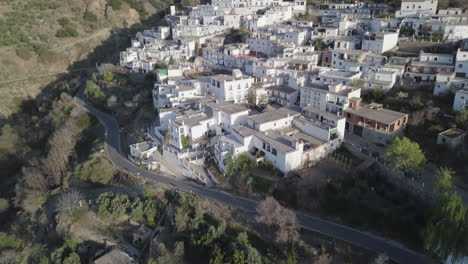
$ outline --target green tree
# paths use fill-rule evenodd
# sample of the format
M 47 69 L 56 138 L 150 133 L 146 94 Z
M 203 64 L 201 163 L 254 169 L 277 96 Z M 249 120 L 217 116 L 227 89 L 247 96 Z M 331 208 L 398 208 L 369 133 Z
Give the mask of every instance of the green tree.
M 249 104 L 254 104 L 255 102 L 255 96 L 253 94 L 249 94 L 247 97 L 247 100 Z
M 10 207 L 9 202 L 8 200 L 4 198 L 0 198 L 0 214 L 7 211 L 9 208 Z
M 237 249 L 235 249 L 232 258 L 232 263 L 235 264 L 245 264 L 245 255 L 244 251 Z
M 70 22 L 70 20 L 66 17 L 61 17 L 63 18 L 59 18 L 58 21 L 59 25 L 64 26 L 68 25 Z
M 90 127 L 92 122 L 91 117 L 88 113 L 84 113 L 79 116 L 78 115 L 77 122 L 77 126 L 82 130 L 84 130 Z
M 374 88 L 371 93 L 372 93 L 372 97 L 373 97 L 375 101 L 380 102 L 382 99 L 383 101 L 384 96 L 383 89 L 379 88 Z
M 197 42 L 199 41 L 195 42 L 195 49 L 194 47 L 195 51 L 195 56 L 200 56 L 200 51 L 199 42 Z
M 249 32 L 245 27 L 242 26 L 238 29 L 231 28 L 225 38 L 224 42 L 225 46 L 226 44 L 239 43 L 245 43 Z
M 417 173 L 421 171 L 424 167 L 426 163 L 426 159 L 419 146 L 416 142 L 412 142 L 412 141 L 405 137 L 397 137 L 389 144 L 385 152 L 384 156 L 388 163 L 390 167 L 394 172 L 403 171 L 408 171 L 412 173 Z
M 121 7 L 123 0 L 109 0 L 108 3 L 110 7 L 111 5 L 112 9 L 117 10 L 119 10 Z
M 22 243 L 20 239 L 18 238 L 13 234 L 9 235 L 3 232 L 0 232 L 0 249 L 8 249 L 19 250 L 21 247 Z
M 155 228 L 156 226 L 156 225 L 155 221 L 154 216 L 148 215 L 147 218 L 147 223 L 150 228 Z
M 160 69 L 167 69 L 167 64 L 163 61 L 158 61 L 154 66 L 154 68 L 155 70 Z
M 80 164 L 76 167 L 74 172 L 81 180 L 96 183 L 109 184 L 113 180 L 116 173 L 115 169 L 109 161 L 100 153 L 95 153 L 85 162 Z
M 171 56 L 169 60 L 168 65 L 174 65 L 175 63 L 173 56 Z
M 322 40 L 318 39 L 313 42 L 313 45 L 317 51 L 321 51 L 325 50 L 327 46 L 326 45 Z
M 68 25 L 63 28 L 58 30 L 56 34 L 56 37 L 60 38 L 71 37 L 78 37 L 79 35 L 78 31 L 73 27 L 70 25 Z
M 456 116 L 456 122 L 459 127 L 464 129 L 468 129 L 468 109 L 464 109 L 459 112 L 458 113 Z
M 64 259 L 63 264 L 81 264 L 80 258 L 78 254 L 74 252 L 69 255 L 69 256 Z
M 226 168 L 225 175 L 229 177 L 231 176 L 235 173 L 239 171 L 244 173 L 245 172 L 246 172 L 249 166 L 249 163 L 247 154 L 243 153 L 234 156 L 233 153 L 229 153 L 227 157 L 226 158 Z
M 218 248 L 217 244 L 212 252 L 212 253 L 209 264 L 222 264 L 224 263 L 223 258 L 224 260 L 224 255 L 221 251 L 219 247 Z
M 434 184 L 437 197 L 435 206 L 428 223 L 423 233 L 424 247 L 428 254 L 439 257 L 443 260 L 449 259 L 454 263 L 463 258 L 465 249 L 468 242 L 468 209 L 464 206 L 461 198 L 454 188 L 452 180 L 453 172 L 447 168 L 442 168 L 434 174 L 435 180 Z
M 269 99 L 267 95 L 264 95 L 260 96 L 259 100 L 259 104 L 267 104 L 269 100 Z
M 282 260 L 282 264 L 297 264 L 297 257 L 294 242 L 291 242 L 291 245 L 289 251 L 285 252 L 286 258 L 283 262 Z
M 106 82 L 110 82 L 114 80 L 114 76 L 112 72 L 107 72 L 109 73 L 104 74 L 104 79 Z
M 265 13 L 265 9 L 260 9 L 256 11 L 256 14 L 259 15 L 264 15 Z
M 187 149 L 189 146 L 189 137 L 186 135 L 181 135 L 181 144 L 183 149 Z
M 183 257 L 185 253 L 184 246 L 184 242 L 182 241 L 177 241 L 176 243 L 175 241 L 174 250 L 174 255 L 179 258 L 181 258 Z
M 89 79 L 86 83 L 85 95 L 89 98 L 96 101 L 102 100 L 104 98 L 104 94 L 101 90 L 101 88 L 92 81 L 90 80 Z

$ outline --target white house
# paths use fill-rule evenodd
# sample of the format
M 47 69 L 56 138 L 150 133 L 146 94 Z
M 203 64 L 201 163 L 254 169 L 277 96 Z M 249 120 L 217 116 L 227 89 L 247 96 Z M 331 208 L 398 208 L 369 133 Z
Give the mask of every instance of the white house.
M 292 88 L 285 85 L 281 85 L 277 86 L 272 86 L 267 88 L 268 97 L 270 102 L 275 102 L 283 106 L 288 107 L 292 106 L 297 102 L 298 98 L 298 90 Z
M 410 17 L 419 17 L 425 15 L 435 15 L 437 10 L 437 8 L 438 0 L 402 0 L 400 10 L 396 11 L 395 17 L 399 18 Z
M 197 140 L 205 136 L 208 136 L 209 132 L 214 130 L 214 121 L 213 117 L 209 116 L 204 113 L 198 111 L 196 112 L 191 112 L 182 116 L 178 117 L 174 120 L 170 120 L 168 126 L 168 132 L 170 136 L 169 144 L 179 150 L 189 147 L 195 148 L 199 145 Z M 185 147 L 184 144 L 188 144 Z
M 468 78 L 468 49 L 463 49 L 459 48 L 457 52 L 456 59 L 455 72 L 458 77 L 461 77 Z
M 156 79 L 157 83 L 162 83 L 166 81 L 168 79 L 175 78 L 179 78 L 183 76 L 183 71 L 181 66 L 174 65 L 170 65 L 166 68 L 168 69 L 158 69 L 156 72 Z
M 421 51 L 418 59 L 414 59 L 409 62 L 406 69 L 405 76 L 405 80 L 410 81 L 417 83 L 422 82 L 428 82 L 435 81 L 438 74 L 444 72 L 450 73 L 454 71 L 454 56 L 451 54 L 446 54 L 426 53 Z
M 355 97 L 360 98 L 361 93 L 361 89 L 356 87 L 351 87 L 344 85 L 341 83 L 328 85 L 323 83 L 312 83 L 301 87 L 300 106 L 305 107 L 311 106 L 319 109 L 322 111 L 332 113 L 341 116 L 343 115 L 343 111 L 348 107 L 349 103 L 349 99 Z
M 224 75 L 216 75 L 210 78 L 210 89 L 212 93 L 217 100 L 228 101 L 235 103 L 247 102 L 247 99 L 249 90 L 252 84 L 252 78 L 249 76 L 237 75 L 233 72 L 234 76 Z
M 362 39 L 362 44 L 361 48 L 362 50 L 371 51 L 375 53 L 381 54 L 387 51 L 391 50 L 397 46 L 398 40 L 398 31 L 396 32 L 379 32 L 375 34 L 369 36 L 365 36 L 363 40 Z
M 361 41 L 356 38 L 352 37 L 336 37 L 338 38 L 334 38 L 334 49 L 337 50 L 355 50 L 355 49 L 358 43 L 359 45 Z
M 329 71 L 324 71 L 319 73 L 318 75 L 319 81 L 320 81 L 326 84 L 339 83 L 349 86 L 352 82 L 357 80 L 360 78 L 361 74 L 360 72 L 342 71 L 336 70 L 327 70 Z
M 397 74 L 396 71 L 390 71 L 383 70 L 379 71 L 368 71 L 367 74 L 362 77 L 361 81 L 363 82 L 363 86 L 362 87 L 364 91 L 373 89 L 377 88 L 381 89 L 385 92 L 387 92 L 393 87 L 396 82 L 397 78 Z
M 146 141 L 142 142 L 133 144 L 130 145 L 130 154 L 135 158 L 137 158 L 141 160 L 150 160 L 152 159 L 152 155 L 156 150 L 157 152 L 157 145 L 154 144 L 150 141 Z
M 462 90 L 458 90 L 455 94 L 453 108 L 454 111 L 458 111 L 457 112 L 465 109 L 468 108 L 468 90 L 464 89 L 460 89 Z
M 201 110 L 207 114 L 213 116 L 214 120 L 214 124 L 223 130 L 227 131 L 231 131 L 233 127 L 247 124 L 247 120 L 250 110 L 242 105 L 238 104 L 234 104 L 226 101 L 220 101 L 222 102 L 217 102 L 205 104 L 202 105 Z
M 215 148 L 215 159 L 221 171 L 225 171 L 226 159 L 228 155 L 238 155 L 242 153 L 246 154 L 251 162 L 268 161 L 282 172 L 286 173 L 292 170 L 304 167 L 323 158 L 331 152 L 335 150 L 341 144 L 344 133 L 345 121 L 343 117 L 339 117 L 327 119 L 326 114 L 315 113 L 308 116 L 304 116 L 297 112 L 285 108 L 281 108 L 273 112 L 267 112 L 257 115 L 249 117 L 248 125 L 235 127 L 232 134 L 218 138 Z

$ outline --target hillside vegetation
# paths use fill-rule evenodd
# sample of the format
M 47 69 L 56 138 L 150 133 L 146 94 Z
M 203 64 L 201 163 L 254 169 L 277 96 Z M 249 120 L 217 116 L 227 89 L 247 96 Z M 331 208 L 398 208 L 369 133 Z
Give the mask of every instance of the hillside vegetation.
M 65 71 L 77 61 L 86 61 L 86 63 L 80 63 L 80 67 L 94 66 L 96 62 L 111 62 L 116 63 L 118 59 L 118 51 L 126 48 L 133 31 L 126 34 L 112 34 L 118 30 L 139 27 L 143 21 L 150 22 L 154 15 L 163 12 L 174 0 L 27 0 L 0 0 L 0 81 L 24 78 L 32 76 Z M 17 111 L 22 101 L 35 98 L 40 92 L 42 87 L 55 80 L 54 76 L 43 79 L 37 79 L 0 85 L 0 114 L 7 116 Z M 89 54 L 105 41 L 112 41 L 115 49 L 107 50 L 107 54 L 100 54 L 103 58 L 88 58 Z M 140 26 L 148 28 L 155 25 L 148 24 Z

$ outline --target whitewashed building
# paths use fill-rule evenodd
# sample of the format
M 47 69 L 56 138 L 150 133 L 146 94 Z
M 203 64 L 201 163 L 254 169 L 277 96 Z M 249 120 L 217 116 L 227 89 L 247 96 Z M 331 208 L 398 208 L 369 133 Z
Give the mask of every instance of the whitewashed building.
M 301 87 L 300 94 L 300 106 L 304 108 L 305 107 L 314 107 L 319 109 L 322 111 L 332 113 L 336 115 L 342 116 L 344 110 L 348 107 L 350 98 L 360 98 L 361 92 L 361 88 L 355 87 L 351 87 L 344 85 L 341 83 L 328 85 L 323 83 L 312 83 Z
M 402 0 L 400 10 L 396 11 L 395 17 L 399 18 L 412 17 L 417 17 L 435 15 L 437 11 L 437 8 L 438 0 Z
M 246 102 L 248 96 L 249 90 L 252 84 L 252 78 L 249 76 L 244 76 L 239 70 L 237 75 L 234 70 L 232 75 L 216 75 L 210 78 L 210 90 L 213 95 L 217 100 L 228 101 L 235 103 L 239 103 Z
M 453 110 L 458 112 L 467 108 L 468 108 L 468 90 L 464 89 L 460 89 L 462 90 L 458 90 L 455 94 L 453 106 Z
M 246 154 L 251 162 L 257 162 L 268 161 L 282 172 L 286 173 L 292 170 L 302 168 L 323 158 L 340 146 L 344 135 L 344 130 L 345 122 L 343 117 L 329 118 L 320 112 L 309 112 L 309 116 L 304 116 L 299 113 L 286 108 L 281 108 L 273 112 L 267 112 L 249 117 L 247 126 L 243 125 L 234 128 L 232 133 L 218 138 L 215 148 L 215 159 L 221 171 L 225 171 L 228 156 L 235 156 L 241 154 Z
M 362 44 L 361 49 L 367 51 L 371 51 L 375 53 L 381 54 L 387 51 L 389 51 L 393 49 L 397 46 L 398 40 L 398 31 L 396 32 L 379 32 L 375 34 L 369 36 L 365 36 L 363 40 L 362 39 Z

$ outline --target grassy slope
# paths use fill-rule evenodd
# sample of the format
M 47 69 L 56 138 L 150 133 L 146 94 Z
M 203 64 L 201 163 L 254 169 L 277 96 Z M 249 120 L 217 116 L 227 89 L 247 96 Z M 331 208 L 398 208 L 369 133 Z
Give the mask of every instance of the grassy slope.
M 140 23 L 144 19 L 163 10 L 173 1 L 171 0 L 124 0 L 119 10 L 113 10 L 111 6 L 106 8 L 108 0 L 77 0 L 71 1 L 49 0 L 0 0 L 0 80 L 9 80 L 67 70 L 74 62 L 85 60 L 94 49 L 108 39 L 112 31 L 133 26 Z M 18 110 L 18 106 L 22 100 L 35 97 L 42 91 L 42 87 L 55 80 L 54 77 L 43 78 L 0 85 L 0 115 L 8 116 Z M 77 37 L 57 38 L 57 31 L 66 28 L 57 21 L 66 17 L 69 23 L 65 26 L 75 29 L 79 33 Z M 116 42 L 116 50 L 121 50 L 128 46 L 128 35 L 126 38 L 111 40 Z M 102 62 L 118 62 L 118 52 L 114 51 L 106 57 L 113 58 Z M 89 64 L 94 65 L 91 61 Z

